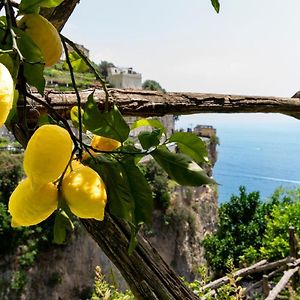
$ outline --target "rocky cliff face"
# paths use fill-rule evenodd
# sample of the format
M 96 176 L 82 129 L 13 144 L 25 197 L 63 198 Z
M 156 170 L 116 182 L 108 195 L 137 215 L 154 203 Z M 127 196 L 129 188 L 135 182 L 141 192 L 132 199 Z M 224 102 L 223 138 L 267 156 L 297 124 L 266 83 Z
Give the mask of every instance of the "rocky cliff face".
M 153 224 L 149 231 L 145 231 L 147 238 L 158 251 L 167 263 L 179 274 L 189 280 L 194 280 L 197 275 L 197 270 L 199 266 L 205 264 L 204 253 L 204 249 L 201 244 L 205 234 L 213 232 L 216 227 L 218 208 L 218 200 L 216 187 L 212 186 L 190 187 L 183 187 L 177 186 L 172 195 L 171 204 L 165 213 L 156 209 L 153 215 Z M 208 174 L 212 174 L 212 168 L 215 163 L 217 158 L 216 147 L 216 143 L 213 142 L 208 144 L 209 158 L 211 162 L 211 166 L 206 166 Z
M 71 239 L 67 246 L 61 247 L 54 247 L 39 254 L 34 266 L 28 270 L 26 276 L 27 282 L 21 293 L 17 294 L 10 289 L 10 285 L 12 274 L 16 268 L 12 257 L 3 259 L 0 265 L 0 299 L 6 300 L 17 299 L 53 300 L 66 299 L 87 299 L 93 285 L 95 266 L 100 265 L 103 273 L 112 278 L 114 282 L 119 282 L 121 288 L 125 288 L 125 283 L 117 270 L 97 245 L 84 230 L 79 230 Z M 194 279 L 197 273 L 197 269 L 200 265 L 205 263 L 201 242 L 206 233 L 211 232 L 215 229 L 217 214 L 217 193 L 214 187 L 205 186 L 197 188 L 190 188 L 176 187 L 171 199 L 171 204 L 165 213 L 156 209 L 153 215 L 153 227 L 145 229 L 144 233 L 161 255 L 175 271 L 189 280 Z M 210 157 L 213 165 L 216 159 L 216 145 L 209 144 Z M 211 173 L 211 167 L 206 170 Z

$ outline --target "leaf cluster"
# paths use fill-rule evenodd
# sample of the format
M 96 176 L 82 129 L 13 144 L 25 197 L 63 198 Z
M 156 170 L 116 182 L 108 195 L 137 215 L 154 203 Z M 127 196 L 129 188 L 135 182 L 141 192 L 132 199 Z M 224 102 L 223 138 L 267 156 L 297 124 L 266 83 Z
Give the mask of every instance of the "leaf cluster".
M 240 257 L 244 254 L 246 250 L 253 248 L 257 250 L 262 246 L 263 238 L 266 228 L 266 216 L 270 215 L 273 207 L 274 202 L 266 203 L 261 201 L 260 196 L 258 192 L 252 192 L 248 194 L 245 187 L 240 187 L 240 194 L 232 196 L 229 202 L 222 204 L 219 210 L 219 221 L 216 233 L 206 236 L 203 242 L 205 250 L 205 256 L 209 264 L 216 274 L 221 275 L 225 273 L 227 269 L 226 264 L 229 260 L 233 261 L 234 265 L 238 266 L 240 261 Z

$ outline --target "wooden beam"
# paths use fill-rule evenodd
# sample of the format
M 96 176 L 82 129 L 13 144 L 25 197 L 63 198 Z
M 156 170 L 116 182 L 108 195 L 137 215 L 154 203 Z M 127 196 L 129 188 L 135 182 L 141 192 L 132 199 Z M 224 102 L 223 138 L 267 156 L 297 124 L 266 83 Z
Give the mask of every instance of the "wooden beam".
M 280 113 L 296 117 L 300 117 L 300 98 L 290 98 L 255 96 L 247 96 L 199 93 L 176 92 L 165 93 L 153 91 L 137 90 L 128 90 L 110 89 L 109 93 L 111 97 L 111 101 L 117 104 L 124 115 L 148 117 L 149 116 L 162 116 L 167 114 L 182 115 L 200 113 L 255 113 L 259 112 L 264 113 Z M 65 117 L 68 117 L 71 107 L 76 105 L 76 95 L 72 92 L 63 92 L 47 91 L 47 99 L 58 112 Z M 104 109 L 104 100 L 105 96 L 103 90 L 97 89 L 94 94 L 99 104 L 100 109 Z M 86 101 L 88 96 L 93 90 L 85 90 L 80 92 L 83 106 Z M 40 104 L 35 107 L 40 111 L 46 111 Z
M 293 275 L 299 270 L 299 265 L 298 267 L 291 269 L 287 270 L 284 274 L 280 280 L 276 285 L 270 292 L 267 298 L 264 299 L 266 300 L 273 300 L 277 299 L 278 294 L 283 290 Z

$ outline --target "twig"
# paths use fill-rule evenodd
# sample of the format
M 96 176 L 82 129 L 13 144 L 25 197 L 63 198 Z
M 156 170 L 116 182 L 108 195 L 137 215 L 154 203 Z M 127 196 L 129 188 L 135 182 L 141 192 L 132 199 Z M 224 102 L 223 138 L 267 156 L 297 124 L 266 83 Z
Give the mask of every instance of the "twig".
M 4 0 L 5 11 L 6 13 L 6 18 L 8 27 L 12 40 L 12 46 L 13 50 L 17 53 L 21 62 L 25 61 L 24 60 L 24 58 L 18 47 L 16 39 L 17 37 L 13 29 L 13 27 L 16 27 L 16 21 L 13 10 L 11 4 L 9 0 Z
M 69 54 L 65 40 L 62 40 L 62 42 L 66 58 L 66 61 L 68 65 L 72 82 L 74 90 L 76 95 L 77 101 L 78 113 L 79 133 L 79 141 L 80 145 L 79 152 L 79 157 L 81 161 L 82 157 L 82 123 L 81 104 L 81 98 L 78 91 L 74 74 L 74 71 L 71 63 L 69 58 Z
M 66 37 L 61 34 L 60 35 L 62 40 L 68 43 L 78 54 L 89 67 L 91 69 L 95 76 L 97 80 L 99 80 L 105 93 L 105 111 L 108 111 L 109 94 L 107 88 L 105 80 L 104 80 L 94 67 L 88 58 L 77 46 L 77 45 Z
M 71 137 L 74 144 L 74 147 L 78 149 L 78 140 L 76 136 L 74 134 L 66 119 L 59 115 L 53 107 L 46 102 L 42 100 L 27 92 L 26 93 L 27 97 L 31 99 L 45 107 L 51 114 L 53 116 L 58 120 L 62 122 L 69 133 Z

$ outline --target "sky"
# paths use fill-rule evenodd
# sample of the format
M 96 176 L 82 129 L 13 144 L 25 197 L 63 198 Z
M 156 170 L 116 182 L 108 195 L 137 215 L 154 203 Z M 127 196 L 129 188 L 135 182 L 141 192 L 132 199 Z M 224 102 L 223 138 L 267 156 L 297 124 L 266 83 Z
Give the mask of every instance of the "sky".
M 216 13 L 208 0 L 127 0 L 112 0 L 108 1 L 94 0 L 81 0 L 62 32 L 76 42 L 82 44 L 90 50 L 91 59 L 98 63 L 104 59 L 122 67 L 132 67 L 138 72 L 142 73 L 143 80 L 152 79 L 158 81 L 167 91 L 226 93 L 234 94 L 290 97 L 300 89 L 300 20 L 299 16 L 300 6 L 299 0 L 250 0 L 246 1 L 220 0 L 221 6 L 220 14 Z M 190 118 L 181 118 L 189 123 Z

